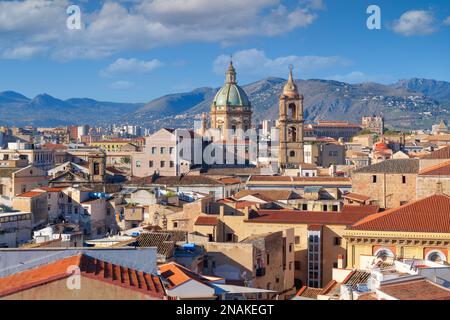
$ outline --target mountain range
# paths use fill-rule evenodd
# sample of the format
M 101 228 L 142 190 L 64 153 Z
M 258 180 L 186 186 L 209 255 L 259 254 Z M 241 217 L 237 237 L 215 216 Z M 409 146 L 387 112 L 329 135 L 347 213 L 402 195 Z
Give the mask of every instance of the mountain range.
M 388 85 L 372 83 L 351 84 L 337 81 L 316 79 L 296 81 L 300 92 L 304 95 L 304 114 L 307 122 L 322 120 L 346 120 L 359 124 L 363 115 L 380 115 L 384 117 L 387 127 L 403 129 L 420 128 L 430 128 L 432 123 L 450 119 L 450 82 L 413 78 Z M 171 94 L 153 100 L 148 103 L 120 103 L 100 101 L 86 98 L 76 98 L 61 100 L 46 94 L 39 95 L 31 99 L 19 93 L 11 91 L 0 92 L 0 125 L 10 125 L 57 126 L 87 123 L 94 125 L 105 125 L 113 123 L 123 123 L 138 124 L 154 130 L 163 127 L 192 127 L 194 120 L 200 118 L 202 112 L 208 112 L 218 88 L 197 88 L 190 92 Z M 254 124 L 264 119 L 276 119 L 278 115 L 278 99 L 287 80 L 272 77 L 242 86 L 251 100 L 254 112 L 253 117 Z

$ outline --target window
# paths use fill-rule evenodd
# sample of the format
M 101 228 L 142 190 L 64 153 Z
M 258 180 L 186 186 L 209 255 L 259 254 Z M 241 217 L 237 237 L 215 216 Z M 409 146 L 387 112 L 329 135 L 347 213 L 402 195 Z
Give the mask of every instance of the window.
M 403 175 L 402 178 L 402 183 L 405 184 L 406 184 L 406 176 Z
M 151 169 L 154 165 L 154 161 L 150 160 L 152 161 L 149 161 L 149 166 Z
M 170 167 L 173 168 L 174 166 L 174 161 L 170 161 Z
M 295 236 L 295 243 L 296 245 L 300 244 L 300 236 Z
M 266 261 L 267 259 L 266 263 L 267 267 L 270 263 L 270 256 L 269 252 L 266 256 Z
M 160 164 L 161 169 L 162 168 L 165 167 L 165 161 L 161 161 Z
M 295 157 L 295 151 L 290 151 L 290 155 L 289 153 L 290 157 Z
M 332 211 L 338 211 L 338 205 L 333 205 L 332 207 Z
M 101 174 L 100 173 L 100 164 L 98 163 L 94 163 L 94 173 L 92 174 L 97 175 Z
M 301 270 L 301 262 L 300 261 L 296 261 L 294 262 L 295 270 Z
M 340 246 L 341 244 L 341 238 L 339 237 L 334 237 L 334 245 L 336 246 Z
M 156 154 L 156 150 L 157 148 L 156 147 L 152 147 L 151 151 L 152 150 L 151 152 L 153 155 Z
M 160 150 L 160 154 L 164 154 L 165 152 L 165 147 L 161 147 Z
M 178 222 L 173 222 L 173 228 L 177 228 L 178 226 Z
M 389 249 L 385 248 L 381 248 L 375 252 L 375 256 L 378 258 L 379 258 L 384 261 L 388 258 L 393 258 L 394 256 L 393 252 Z
M 336 262 L 333 263 L 333 268 L 338 268 L 338 263 Z
M 169 149 L 169 153 L 172 154 L 173 154 L 174 148 L 175 147 L 170 147 Z
M 302 209 L 303 211 L 307 211 L 308 210 L 308 206 L 305 202 L 303 205 L 302 203 Z
M 208 234 L 207 237 L 208 235 L 208 240 L 209 242 L 213 242 L 214 241 L 213 236 L 212 234 Z
M 141 161 L 136 161 L 136 167 L 139 168 L 141 167 Z
M 292 252 L 293 250 L 293 244 L 291 244 L 293 243 L 289 244 L 289 252 Z
M 439 263 L 441 262 L 445 262 L 447 259 L 445 255 L 445 254 L 438 250 L 433 250 L 427 254 L 426 259 L 430 261 Z
M 228 242 L 233 242 L 233 233 L 227 233 L 226 240 Z
M 374 175 L 372 177 L 372 183 L 376 183 L 377 181 L 377 177 L 378 176 Z

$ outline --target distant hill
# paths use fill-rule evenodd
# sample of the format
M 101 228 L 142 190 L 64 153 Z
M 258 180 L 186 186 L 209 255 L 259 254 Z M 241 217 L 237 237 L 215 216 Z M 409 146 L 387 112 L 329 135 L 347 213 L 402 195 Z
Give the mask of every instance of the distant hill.
M 312 80 L 296 80 L 300 92 L 304 95 L 304 114 L 307 121 L 311 122 L 319 120 L 345 120 L 360 123 L 362 115 L 384 115 L 388 127 L 401 128 L 430 128 L 431 124 L 442 119 L 450 120 L 450 103 L 446 102 L 446 97 L 450 95 L 450 91 L 445 89 L 450 83 L 442 82 L 432 86 L 433 80 L 425 80 L 417 81 L 413 79 L 409 83 L 404 80 L 392 85 L 386 85 L 375 83 L 351 84 L 329 80 L 310 79 Z M 142 108 L 136 111 L 128 120 L 137 119 L 155 130 L 163 126 L 180 127 L 192 127 L 194 119 L 199 119 L 202 112 L 209 112 L 215 93 L 217 89 L 203 88 L 207 93 L 200 102 L 191 98 L 200 96 L 194 92 L 165 96 L 151 102 L 146 106 L 168 106 L 169 115 L 161 114 L 157 116 L 147 108 Z M 264 119 L 278 119 L 278 100 L 284 85 L 285 79 L 271 77 L 254 83 L 243 86 L 252 103 L 254 111 L 253 119 L 256 123 Z M 175 99 L 176 103 L 171 102 Z
M 59 126 L 71 124 L 105 124 L 120 121 L 124 114 L 130 113 L 143 106 L 144 104 L 103 102 L 85 98 L 76 98 L 65 100 L 61 100 L 46 94 L 41 94 L 31 99 L 24 96 L 19 93 L 11 91 L 0 92 L 0 124 L 21 126 L 25 125 L 44 126 Z
M 404 88 L 416 92 L 420 92 L 427 96 L 431 97 L 441 102 L 446 102 L 450 101 L 450 82 L 432 80 L 426 79 L 413 78 L 408 80 L 401 80 L 392 86 L 398 88 Z
M 373 83 L 351 84 L 336 81 L 315 79 L 296 81 L 300 92 L 304 95 L 304 114 L 308 122 L 320 120 L 346 120 L 359 124 L 363 115 L 383 115 L 388 127 L 408 129 L 413 128 L 430 128 L 432 124 L 443 120 L 450 120 L 450 82 L 414 78 L 409 80 L 403 80 L 391 85 Z M 138 124 L 155 130 L 164 127 L 192 127 L 194 120 L 200 118 L 202 112 L 209 112 L 211 104 L 218 89 L 206 87 L 183 93 L 170 94 L 153 100 L 146 104 L 103 102 L 85 98 L 76 98 L 62 100 L 43 94 L 31 99 L 12 91 L 0 92 L 0 124 L 19 125 L 31 124 L 37 126 L 64 125 L 74 123 L 107 124 L 128 122 Z M 278 119 L 278 100 L 286 79 L 271 77 L 243 86 L 253 105 L 253 122 L 256 123 L 264 119 Z

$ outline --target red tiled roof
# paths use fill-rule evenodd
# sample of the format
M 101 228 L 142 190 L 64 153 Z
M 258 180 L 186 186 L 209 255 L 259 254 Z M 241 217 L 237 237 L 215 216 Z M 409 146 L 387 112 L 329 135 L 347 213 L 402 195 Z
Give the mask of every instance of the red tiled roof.
M 0 279 L 0 297 L 9 295 L 51 282 L 63 279 L 68 277 L 73 274 L 68 272 L 68 267 L 78 266 L 81 272 L 81 276 L 105 282 L 125 288 L 137 291 L 151 296 L 155 298 L 161 298 L 165 295 L 162 283 L 159 277 L 124 267 L 99 260 L 83 254 L 79 254 L 74 256 L 58 260 L 48 264 L 32 269 L 23 271 Z
M 36 189 L 42 190 L 48 192 L 59 192 L 65 189 L 64 187 L 40 187 Z
M 284 181 L 288 182 L 292 181 L 292 178 L 288 176 L 251 176 L 250 180 L 248 181 L 275 181 L 279 182 Z
M 450 159 L 450 146 L 446 146 L 446 147 L 440 149 L 433 152 L 424 158 L 425 159 Z
M 450 197 L 445 195 L 434 195 L 429 197 L 409 203 L 401 207 L 388 210 L 387 211 L 371 215 L 352 225 L 349 229 L 354 230 L 382 231 L 415 232 L 446 233 L 450 233 Z
M 30 191 L 23 193 L 16 196 L 16 197 L 25 198 L 32 198 L 36 196 L 40 195 L 44 192 L 34 191 Z
M 425 279 L 420 279 L 413 281 L 409 281 L 381 286 L 379 290 L 388 295 L 394 298 L 401 300 L 450 300 L 450 290 L 444 287 Z
M 323 289 L 321 288 L 315 288 L 304 286 L 297 292 L 296 296 L 302 297 L 306 298 L 317 299 L 317 295 L 319 295 Z
M 258 210 L 251 215 L 250 219 L 246 220 L 246 222 L 257 223 L 275 223 L 298 224 L 315 224 L 346 225 L 350 225 L 364 218 L 369 214 L 363 210 L 355 210 L 355 213 L 351 210 L 344 212 L 333 212 L 329 211 L 325 212 L 289 210 Z
M 364 202 L 369 200 L 370 198 L 369 196 L 353 193 L 348 193 L 343 195 L 343 198 L 346 198 L 351 200 L 360 201 Z
M 341 213 L 351 213 L 356 214 L 360 213 L 365 214 L 373 214 L 378 213 L 380 209 L 378 205 L 344 205 L 342 208 Z
M 174 262 L 172 262 L 159 266 L 160 273 L 162 277 L 168 281 L 167 289 L 172 289 L 176 287 L 185 283 L 190 280 L 194 280 L 206 285 L 210 282 L 216 280 L 220 280 L 223 278 L 217 278 L 204 276 L 193 272 L 185 267 Z
M 211 216 L 199 216 L 196 221 L 195 224 L 196 225 L 214 226 L 218 225 L 218 221 L 217 217 Z
M 446 176 L 450 175 L 450 161 L 446 161 L 448 162 L 441 163 L 437 165 L 425 168 L 419 173 L 419 176 Z
M 241 182 L 241 180 L 237 178 L 229 177 L 225 177 L 227 178 L 222 178 L 217 180 L 227 185 L 236 184 L 240 184 Z
M 55 144 L 51 143 L 47 143 L 43 145 L 42 144 L 42 149 L 56 150 L 57 149 L 68 149 L 68 147 L 66 145 L 62 144 Z

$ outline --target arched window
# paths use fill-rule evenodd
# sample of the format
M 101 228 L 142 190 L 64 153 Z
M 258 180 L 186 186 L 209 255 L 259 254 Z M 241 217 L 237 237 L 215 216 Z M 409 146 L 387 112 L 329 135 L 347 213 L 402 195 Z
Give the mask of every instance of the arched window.
M 375 252 L 375 256 L 383 261 L 387 260 L 389 258 L 394 258 L 395 255 L 394 254 L 390 249 L 386 248 L 380 248 Z
M 426 260 L 433 261 L 431 262 L 436 262 L 438 263 L 443 262 L 447 260 L 445 254 L 442 252 L 438 250 L 432 250 L 434 251 L 430 251 L 426 256 Z
M 296 142 L 297 140 L 297 131 L 295 127 L 290 127 L 288 130 L 289 142 Z
M 295 157 L 295 151 L 290 151 L 289 156 L 291 157 Z
M 288 109 L 288 113 L 287 111 L 288 117 L 292 118 L 296 118 L 296 113 L 297 115 L 296 110 L 297 112 L 296 107 L 296 105 L 294 103 L 290 103 L 292 104 L 289 104 Z

